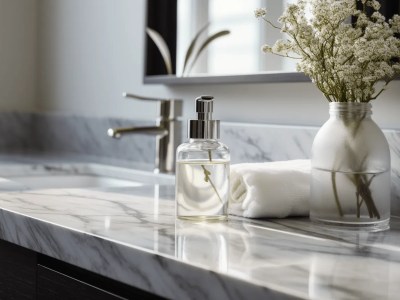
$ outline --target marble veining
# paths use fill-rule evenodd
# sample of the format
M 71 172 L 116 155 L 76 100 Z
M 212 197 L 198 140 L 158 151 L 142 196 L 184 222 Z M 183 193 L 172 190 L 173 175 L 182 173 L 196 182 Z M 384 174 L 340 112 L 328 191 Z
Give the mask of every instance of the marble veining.
M 313 226 L 307 219 L 263 220 L 251 220 L 233 217 L 226 223 L 197 223 L 176 221 L 174 216 L 173 185 L 147 185 L 133 188 L 91 189 L 50 189 L 0 193 L 0 237 L 23 246 L 165 297 L 176 299 L 276 299 L 310 298 L 315 299 L 395 299 L 400 292 L 400 218 L 393 218 L 390 231 L 377 233 L 333 231 Z
M 106 134 L 107 129 L 111 127 L 122 127 L 135 125 L 142 126 L 154 123 L 112 118 L 88 117 L 46 113 L 12 113 L 2 112 L 0 116 L 0 153 L 20 152 L 25 153 L 66 153 L 86 156 L 88 162 L 99 162 L 124 166 L 138 166 L 142 169 L 150 170 L 154 168 L 155 150 L 156 139 L 152 136 L 138 135 L 127 136 L 119 140 L 110 139 Z M 232 123 L 222 122 L 221 127 L 221 140 L 231 148 L 232 163 L 270 161 L 309 158 L 313 139 L 318 130 L 318 127 L 294 126 L 286 126 L 263 124 Z M 391 150 L 392 180 L 392 198 L 391 207 L 392 215 L 400 216 L 400 130 L 384 130 Z
M 142 126 L 153 124 L 153 122 L 140 122 L 133 120 L 128 120 L 113 118 L 101 118 L 45 113 L 2 112 L 0 115 L 0 152 L 8 154 L 11 153 L 60 153 L 81 154 L 102 159 L 106 158 L 111 162 L 116 160 L 133 161 L 139 162 L 143 164 L 153 165 L 155 157 L 155 137 L 137 134 L 117 140 L 107 136 L 107 129 L 111 127 L 119 127 Z
M 283 126 L 274 125 L 222 123 L 221 128 L 221 140 L 229 146 L 231 150 L 231 155 L 232 163 L 249 162 L 260 162 L 309 158 L 311 154 L 311 146 L 315 135 L 319 129 L 312 127 L 305 127 Z
M 164 180 L 140 173 L 144 186 L 128 187 L 73 189 L 12 190 L 7 180 L 0 180 L 0 238 L 162 296 L 173 299 L 371 299 L 397 299 L 400 291 L 400 218 L 392 217 L 390 230 L 376 233 L 332 230 L 315 226 L 306 219 L 254 220 L 232 217 L 225 223 L 196 223 L 176 221 L 174 215 L 174 188 L 170 177 Z M 131 165 L 152 165 L 154 158 L 155 138 L 137 135 L 117 141 L 107 137 L 106 130 L 110 127 L 141 125 L 146 123 L 108 118 L 92 118 L 51 114 L 1 113 L 0 124 L 0 158 L 9 164 L 2 165 L 0 176 L 24 174 L 58 173 L 77 174 L 98 172 L 111 176 L 118 176 L 120 170 L 103 168 L 89 163 L 98 162 Z M 222 123 L 221 138 L 231 149 L 233 163 L 309 158 L 311 145 L 318 128 L 253 124 Z M 391 149 L 392 169 L 392 213 L 400 216 L 400 130 L 384 130 Z M 87 164 L 63 164 L 58 162 L 67 155 L 77 157 Z M 47 154 L 35 164 L 25 165 L 39 160 L 35 153 Z
M 33 122 L 33 115 L 28 113 L 12 112 L 0 112 L 0 151 L 3 152 L 21 151 L 25 151 L 33 148 L 31 137 L 31 130 Z
M 107 129 L 113 127 L 120 127 L 139 126 L 149 125 L 149 122 L 137 122 L 130 120 L 123 120 L 108 118 L 92 118 L 76 116 L 64 116 L 48 114 L 34 115 L 34 135 L 36 143 L 36 150 L 43 152 L 83 153 L 98 156 L 104 156 L 128 160 L 132 160 L 150 163 L 154 162 L 155 142 L 155 138 L 143 135 L 137 135 L 127 136 L 119 140 L 113 139 L 107 136 Z
M 14 242 L 26 247 L 68 262 L 160 295 L 175 299 L 244 299 L 249 295 L 254 295 L 255 299 L 280 293 L 276 289 L 254 286 L 250 283 L 226 279 L 216 270 L 203 264 L 203 268 L 199 268 L 196 264 L 181 263 L 175 256 L 175 226 L 173 212 L 173 202 L 165 199 L 159 202 L 158 208 L 160 212 L 155 221 L 153 197 L 135 196 L 130 193 L 108 193 L 97 191 L 73 190 L 67 191 L 57 190 L 49 190 L 14 194 L 4 194 L 0 196 L 1 215 L 0 228 L 1 238 Z M 143 188 L 140 193 L 148 194 Z M 29 207 L 30 198 L 33 205 Z M 283 299 L 291 297 L 283 295 Z M 212 285 L 214 289 L 208 289 Z

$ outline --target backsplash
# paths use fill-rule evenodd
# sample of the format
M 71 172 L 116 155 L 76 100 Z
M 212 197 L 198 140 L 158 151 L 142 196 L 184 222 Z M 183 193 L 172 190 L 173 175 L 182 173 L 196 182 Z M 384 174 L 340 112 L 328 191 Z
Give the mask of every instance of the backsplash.
M 146 165 L 149 170 L 153 168 L 155 152 L 155 138 L 151 136 L 139 135 L 127 136 L 119 140 L 110 139 L 106 133 L 109 127 L 123 127 L 135 125 L 150 125 L 152 122 L 139 122 L 123 119 L 74 116 L 44 113 L 0 113 L 0 153 L 62 153 L 86 155 L 100 159 L 103 163 L 108 161 L 111 165 L 118 161 L 126 162 L 125 166 L 131 166 L 131 162 L 135 162 L 141 165 Z M 249 162 L 262 162 L 305 158 L 309 158 L 314 137 L 319 128 L 314 127 L 266 125 L 268 124 L 221 123 L 221 139 L 231 149 L 232 163 Z M 392 214 L 400 216 L 400 130 L 384 130 L 391 149 L 392 171 Z
M 79 154 L 101 158 L 106 158 L 112 161 L 118 160 L 125 161 L 135 161 L 145 165 L 148 164 L 150 169 L 154 161 L 155 153 L 155 138 L 139 135 L 126 136 L 120 139 L 113 139 L 107 136 L 107 129 L 117 127 L 128 127 L 136 125 L 142 126 L 152 124 L 149 122 L 137 122 L 130 120 L 126 120 L 110 118 L 97 118 L 43 113 L 0 113 L 0 152 L 5 153 L 10 152 L 27 153 L 56 153 Z
M 309 158 L 311 154 L 311 146 L 318 129 L 314 127 L 306 127 L 284 126 L 273 125 L 234 123 L 222 123 L 221 128 L 221 139 L 231 149 L 232 163 L 245 162 L 260 162 L 284 160 L 294 159 Z

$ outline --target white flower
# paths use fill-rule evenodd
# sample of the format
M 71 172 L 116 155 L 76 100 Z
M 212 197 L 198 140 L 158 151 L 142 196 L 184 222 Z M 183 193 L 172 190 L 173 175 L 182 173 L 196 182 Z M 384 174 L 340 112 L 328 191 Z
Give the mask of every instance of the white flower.
M 367 1 L 367 5 L 371 7 L 375 10 L 377 11 L 378 10 L 382 7 L 381 6 L 379 2 L 375 0 L 369 0 L 371 1 Z
M 384 15 L 383 15 L 377 11 L 376 11 L 371 15 L 371 19 L 372 19 L 377 23 L 385 23 L 385 19 L 386 20 Z
M 289 5 L 278 21 L 282 24 L 281 29 L 289 38 L 285 40 L 279 40 L 272 46 L 264 45 L 262 49 L 264 53 L 272 53 L 283 56 L 296 57 L 301 58 L 296 69 L 308 75 L 329 101 L 354 102 L 367 102 L 376 98 L 384 88 L 376 89 L 377 84 L 381 79 L 387 83 L 400 73 L 400 41 L 395 35 L 400 32 L 400 18 L 397 14 L 387 22 L 382 14 L 378 12 L 380 5 L 377 0 L 297 0 L 297 2 Z M 266 10 L 262 9 L 257 15 L 261 15 L 266 22 L 271 25 L 266 18 Z M 375 11 L 370 16 L 363 12 L 367 6 Z M 357 1 L 363 5 L 364 10 L 357 10 Z M 356 24 L 349 24 L 348 20 L 355 17 Z M 311 12 L 312 18 L 308 17 Z
M 265 8 L 259 8 L 255 10 L 254 13 L 256 18 L 260 18 L 265 16 L 267 13 L 267 9 Z
M 292 50 L 292 46 L 291 42 L 290 42 L 286 40 L 278 40 L 273 46 L 271 50 L 273 51 L 271 52 L 278 53 L 284 55 L 288 55 L 288 53 Z
M 272 51 L 272 47 L 266 44 L 261 47 L 262 52 L 267 53 L 271 53 Z
M 398 15 L 394 15 L 392 19 L 388 21 L 391 26 L 392 30 L 396 33 L 400 33 L 400 16 Z

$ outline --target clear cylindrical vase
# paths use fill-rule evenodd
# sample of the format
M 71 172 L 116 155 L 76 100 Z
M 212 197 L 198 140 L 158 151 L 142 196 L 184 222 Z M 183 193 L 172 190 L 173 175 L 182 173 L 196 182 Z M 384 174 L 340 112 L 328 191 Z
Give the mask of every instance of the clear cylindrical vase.
M 390 153 L 387 141 L 382 131 L 371 118 L 371 103 L 334 102 L 330 104 L 330 118 L 319 130 L 314 140 L 312 148 L 312 169 L 310 207 L 310 217 L 312 221 L 342 228 L 377 230 L 384 230 L 389 228 L 391 194 L 390 161 Z

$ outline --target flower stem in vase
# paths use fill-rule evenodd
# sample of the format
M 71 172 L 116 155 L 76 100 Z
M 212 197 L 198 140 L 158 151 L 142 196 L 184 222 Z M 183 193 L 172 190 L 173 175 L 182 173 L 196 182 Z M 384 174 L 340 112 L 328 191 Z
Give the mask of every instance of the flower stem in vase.
M 356 197 L 356 214 L 357 218 L 361 218 L 361 210 L 362 204 L 365 204 L 370 218 L 375 218 L 380 219 L 380 214 L 375 204 L 370 188 L 372 182 L 376 174 L 373 174 L 369 180 L 367 174 L 363 174 L 359 171 L 358 173 L 348 174 L 348 178 L 354 185 L 356 189 L 355 195 Z M 347 147 L 348 151 L 347 155 L 352 161 L 356 161 L 357 155 L 351 146 L 351 141 L 356 141 L 356 136 L 360 128 L 362 122 L 365 118 L 367 114 L 363 114 L 361 117 L 354 122 L 349 121 L 345 119 L 343 121 L 346 129 L 350 132 L 350 136 L 347 142 Z M 335 201 L 338 211 L 340 217 L 344 216 L 342 207 L 340 203 L 338 190 L 336 180 L 336 171 L 332 171 L 331 178 Z M 361 162 L 360 166 L 355 166 L 351 169 L 356 170 L 362 170 L 362 167 L 367 160 L 368 156 L 367 154 Z
M 334 195 L 336 204 L 340 217 L 343 217 L 343 212 L 338 195 L 336 180 L 336 172 L 334 171 L 332 171 L 331 174 L 332 183 Z
M 358 199 L 361 195 L 361 199 L 358 206 L 358 210 L 357 212 L 358 218 L 360 213 L 359 210 L 363 202 L 364 202 L 367 208 L 369 215 L 370 218 L 375 218 L 380 219 L 380 215 L 377 209 L 373 198 L 371 193 L 370 186 L 371 183 L 376 174 L 372 176 L 370 180 L 369 181 L 367 177 L 364 173 L 363 175 L 359 174 L 355 174 L 354 176 L 355 180 L 355 184 L 357 189 L 356 194 Z
M 201 165 L 202 168 L 204 173 L 204 180 L 205 182 L 209 182 L 216 194 L 221 203 L 222 205 L 223 203 L 223 202 L 219 194 L 217 189 L 211 179 L 211 173 L 210 171 L 206 169 L 205 165 Z M 212 162 L 211 150 L 208 150 L 209 161 Z

